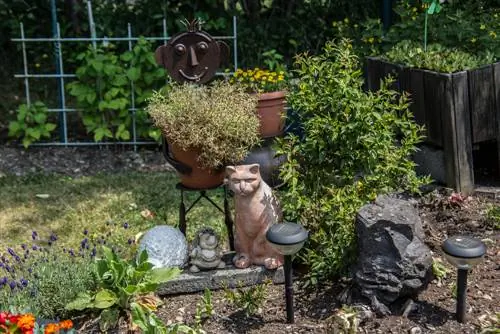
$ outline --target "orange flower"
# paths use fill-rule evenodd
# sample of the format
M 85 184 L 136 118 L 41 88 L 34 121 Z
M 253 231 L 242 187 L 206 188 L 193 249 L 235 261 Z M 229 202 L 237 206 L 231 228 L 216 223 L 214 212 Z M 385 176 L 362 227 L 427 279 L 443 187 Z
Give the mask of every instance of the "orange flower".
M 30 330 L 34 328 L 35 320 L 35 316 L 34 318 L 33 314 L 28 313 L 20 316 L 17 322 L 17 325 L 21 330 L 26 331 Z
M 60 328 L 63 329 L 68 330 L 72 328 L 73 326 L 73 322 L 70 320 L 65 320 L 60 322 Z
M 47 324 L 44 331 L 44 334 L 53 334 L 58 333 L 58 332 L 60 329 L 60 325 L 55 323 L 49 323 L 51 324 Z

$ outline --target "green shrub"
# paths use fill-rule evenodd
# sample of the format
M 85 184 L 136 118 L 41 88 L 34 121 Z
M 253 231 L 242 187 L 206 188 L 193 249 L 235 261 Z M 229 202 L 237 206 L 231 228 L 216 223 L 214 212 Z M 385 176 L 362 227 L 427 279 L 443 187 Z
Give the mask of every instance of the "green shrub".
M 17 111 L 16 120 L 9 123 L 9 131 L 8 136 L 22 139 L 22 143 L 25 148 L 42 138 L 50 138 L 52 132 L 57 126 L 53 123 L 48 122 L 48 110 L 46 106 L 43 102 L 38 101 L 30 105 L 23 104 L 18 107 Z
M 408 98 L 387 88 L 388 83 L 384 83 L 380 91 L 373 93 L 364 91 L 360 65 L 349 41 L 327 42 L 322 53 L 316 56 L 300 55 L 296 59 L 298 83 L 289 96 L 288 103 L 297 113 L 303 125 L 304 139 L 291 134 L 278 142 L 278 153 L 287 156 L 281 168 L 281 176 L 288 186 L 281 196 L 284 212 L 288 220 L 300 222 L 310 231 L 310 238 L 302 259 L 310 266 L 308 283 L 316 284 L 320 280 L 340 273 L 353 259 L 355 242 L 354 221 L 357 210 L 364 204 L 375 198 L 377 194 L 398 190 L 418 191 L 418 187 L 428 179 L 420 179 L 415 175 L 414 164 L 409 158 L 422 138 L 422 129 L 413 120 L 408 108 Z
M 236 307 L 244 312 L 246 316 L 250 316 L 255 314 L 263 305 L 265 301 L 266 291 L 267 286 L 272 283 L 270 281 L 266 281 L 263 283 L 248 287 L 244 287 L 240 281 L 238 287 L 234 289 L 230 289 L 227 287 L 224 288 L 225 295 L 225 299 L 232 305 Z
M 473 55 L 455 48 L 446 48 L 439 44 L 429 44 L 425 52 L 421 43 L 404 40 L 392 47 L 383 57 L 389 61 L 403 64 L 412 67 L 431 70 L 448 73 L 472 69 L 476 68 L 494 61 L 494 56 L 490 52 L 479 56 Z

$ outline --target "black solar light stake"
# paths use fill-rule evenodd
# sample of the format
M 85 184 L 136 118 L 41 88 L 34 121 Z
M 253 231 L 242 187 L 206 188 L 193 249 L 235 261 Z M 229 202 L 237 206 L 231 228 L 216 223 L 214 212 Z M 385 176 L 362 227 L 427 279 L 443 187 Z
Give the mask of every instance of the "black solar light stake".
M 486 246 L 481 240 L 467 236 L 459 236 L 453 236 L 444 241 L 442 246 L 446 259 L 457 268 L 457 285 L 456 318 L 459 323 L 464 323 L 466 319 L 466 301 L 467 279 L 468 271 L 475 265 L 481 261 L 486 252 Z
M 280 253 L 284 255 L 285 292 L 287 320 L 288 323 L 294 323 L 293 294 L 292 271 L 292 255 L 298 252 L 303 246 L 308 236 L 308 232 L 300 224 L 285 222 L 287 223 L 275 224 L 273 225 L 267 230 L 266 237 L 269 243 Z

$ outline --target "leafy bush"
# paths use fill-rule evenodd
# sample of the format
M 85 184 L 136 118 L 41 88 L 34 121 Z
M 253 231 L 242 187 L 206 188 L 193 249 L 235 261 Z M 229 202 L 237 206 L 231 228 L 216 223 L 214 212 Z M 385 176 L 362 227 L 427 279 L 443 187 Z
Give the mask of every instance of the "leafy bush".
M 51 133 L 57 126 L 53 123 L 48 122 L 48 110 L 43 102 L 38 101 L 30 105 L 23 104 L 18 107 L 16 120 L 9 123 L 9 136 L 22 139 L 22 145 L 26 148 L 31 144 L 43 138 L 50 138 Z
M 259 119 L 255 112 L 258 97 L 245 92 L 242 87 L 225 82 L 217 81 L 209 85 L 200 86 L 188 83 L 174 85 L 164 92 L 156 92 L 151 99 L 147 109 L 155 124 L 168 139 L 172 143 L 184 150 L 196 148 L 199 152 L 199 162 L 201 166 L 208 168 L 219 168 L 227 163 L 235 163 L 241 161 L 248 153 L 249 149 L 259 143 Z
M 73 300 L 80 293 L 93 290 L 95 286 L 95 280 L 92 257 L 87 254 L 80 256 L 60 248 L 55 242 L 58 238 L 52 233 L 47 246 L 39 246 L 37 233 L 33 232 L 34 243 L 30 246 L 23 244 L 18 249 L 8 248 L 6 253 L 0 257 L 0 310 L 6 310 L 12 308 L 19 311 L 28 311 L 43 319 L 53 319 L 70 317 L 70 313 L 65 308 L 66 304 Z
M 383 58 L 393 62 L 400 63 L 412 67 L 431 70 L 448 73 L 472 69 L 479 67 L 485 64 L 491 63 L 495 60 L 493 54 L 487 54 L 476 56 L 460 50 L 456 48 L 446 48 L 438 44 L 429 44 L 425 52 L 422 48 L 421 43 L 404 40 L 392 47 L 383 57 Z
M 135 259 L 128 261 L 120 258 L 110 249 L 104 246 L 102 248 L 104 257 L 96 261 L 98 291 L 94 294 L 83 292 L 79 293 L 76 299 L 66 305 L 66 309 L 73 310 L 95 309 L 100 311 L 100 329 L 105 331 L 115 327 L 120 317 L 125 316 L 132 321 L 131 327 L 134 329 L 138 327 L 146 333 L 151 333 L 157 328 L 163 328 L 166 333 L 166 328 L 158 317 L 153 313 L 160 303 L 159 299 L 153 295 L 159 284 L 168 281 L 180 273 L 179 268 L 163 268 L 153 269 L 153 265 L 148 260 L 148 256 L 145 250 Z
M 373 200 L 378 194 L 396 190 L 418 191 L 418 187 L 427 180 L 417 178 L 410 156 L 422 138 L 422 128 L 415 124 L 409 111 L 407 97 L 387 88 L 386 82 L 378 93 L 366 92 L 362 89 L 363 81 L 360 65 L 349 41 L 343 40 L 336 42 L 327 42 L 322 53 L 316 56 L 300 55 L 296 59 L 298 83 L 291 92 L 288 101 L 302 122 L 304 138 L 291 134 L 278 142 L 278 154 L 282 154 L 287 158 L 281 169 L 281 176 L 288 186 L 281 196 L 285 215 L 288 220 L 302 223 L 310 232 L 310 238 L 302 259 L 310 266 L 309 283 L 315 284 L 321 280 L 340 273 L 353 259 L 355 242 L 354 221 L 357 210 L 368 201 Z
M 70 94 L 76 98 L 76 106 L 81 109 L 81 117 L 87 132 L 93 134 L 95 141 L 101 141 L 106 138 L 121 140 L 131 140 L 131 134 L 129 130 L 133 121 L 134 113 L 139 136 L 159 139 L 159 133 L 151 131 L 147 116 L 143 108 L 147 100 L 152 94 L 154 88 L 158 88 L 165 81 L 165 70 L 157 66 L 153 55 L 151 43 L 141 37 L 131 51 L 127 51 L 120 55 L 116 54 L 112 45 L 104 46 L 95 49 L 90 46 L 87 51 L 76 56 L 80 64 L 76 72 L 77 80 L 67 85 Z M 133 100 L 136 110 L 131 110 Z M 130 94 L 133 87 L 134 95 Z

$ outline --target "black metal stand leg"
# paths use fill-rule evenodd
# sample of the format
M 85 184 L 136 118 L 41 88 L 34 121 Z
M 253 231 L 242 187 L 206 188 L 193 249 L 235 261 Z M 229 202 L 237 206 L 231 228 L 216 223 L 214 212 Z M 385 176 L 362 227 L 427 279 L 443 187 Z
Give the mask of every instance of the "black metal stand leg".
M 286 305 L 287 323 L 294 323 L 294 319 L 293 298 L 293 294 L 292 271 L 292 260 L 291 255 L 285 255 L 284 271 L 285 279 L 285 291 Z
M 232 219 L 228 201 L 227 196 L 227 189 L 225 185 L 224 187 L 224 207 L 225 225 L 226 225 L 229 242 L 230 250 L 233 251 L 235 250 L 234 245 L 233 225 L 233 221 Z
M 181 199 L 179 209 L 179 229 L 185 236 L 186 234 L 186 208 L 184 202 L 184 193 L 182 189 L 181 190 Z
M 466 299 L 467 281 L 467 277 L 468 271 L 465 269 L 458 269 L 457 278 L 457 298 L 456 313 L 457 321 L 461 323 L 465 323 L 466 313 Z

